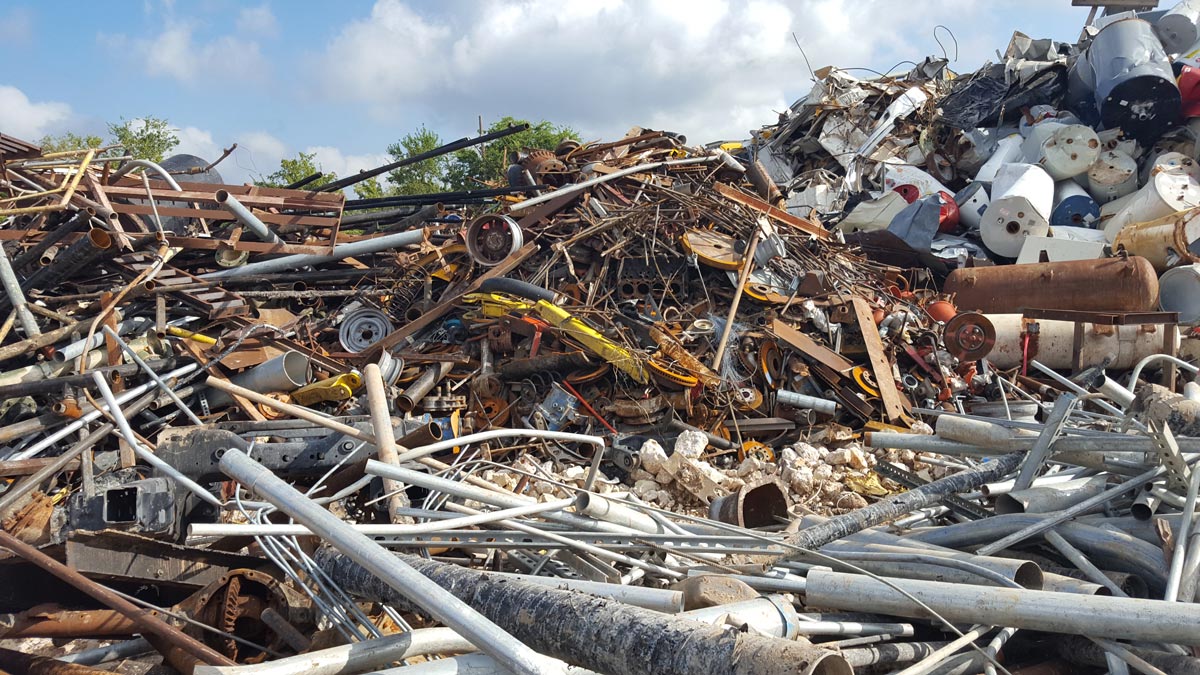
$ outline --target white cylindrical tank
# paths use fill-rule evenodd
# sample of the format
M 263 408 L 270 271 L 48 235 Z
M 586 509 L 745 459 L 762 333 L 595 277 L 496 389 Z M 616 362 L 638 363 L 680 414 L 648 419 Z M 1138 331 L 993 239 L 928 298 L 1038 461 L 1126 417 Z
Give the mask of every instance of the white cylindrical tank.
M 1155 22 L 1154 28 L 1167 54 L 1178 54 L 1183 52 L 1200 39 L 1200 31 L 1197 26 L 1200 21 L 1200 0 L 1183 0 L 1168 11 Z
M 1030 164 L 1005 164 L 998 172 L 992 188 L 992 200 L 982 216 L 980 231 L 984 244 L 997 255 L 1014 258 L 1018 255 L 1026 237 L 1031 236 L 1045 236 L 1049 229 L 1049 216 L 1053 207 L 1054 181 L 1042 168 Z
M 1112 371 L 1128 369 L 1147 356 L 1163 352 L 1168 339 L 1178 346 L 1179 336 L 1177 327 L 1158 324 L 1130 325 L 1105 325 L 1085 323 L 1078 357 L 1084 367 L 1099 365 L 1109 358 L 1113 359 L 1108 366 Z M 1037 348 L 1032 350 L 1034 359 L 1054 369 L 1070 369 L 1074 367 L 1076 356 L 1074 321 L 1038 320 Z M 1022 336 L 1026 322 L 1020 314 L 988 314 L 987 318 L 992 324 L 996 333 L 995 345 L 987 357 L 990 364 L 1002 370 L 1022 365 L 1024 342 Z
M 1110 243 L 1114 242 L 1119 232 L 1129 224 L 1149 221 L 1200 205 L 1200 184 L 1186 171 L 1172 169 L 1153 172 L 1150 180 L 1126 203 L 1122 209 L 1104 223 L 1104 230 L 1106 238 Z
M 1014 133 L 998 141 L 995 149 L 992 154 L 976 174 L 976 180 L 985 183 L 990 183 L 994 181 L 999 170 L 1004 164 L 1018 162 L 1022 156 L 1021 150 L 1023 139 L 1021 135 Z
M 1101 146 L 1097 133 L 1089 127 L 1079 124 L 1065 124 L 1049 119 L 1031 127 L 1029 134 L 1022 144 L 1022 151 L 1026 162 L 1039 165 L 1055 180 L 1062 180 L 1076 176 L 1087 171 L 1100 156 Z
M 1137 189 L 1138 174 L 1136 161 L 1128 154 L 1120 150 L 1105 150 L 1086 172 L 1086 188 L 1098 204 L 1104 204 L 1132 193 Z
M 955 201 L 959 208 L 959 221 L 966 229 L 973 230 L 978 229 L 984 212 L 989 204 L 989 194 L 983 183 L 976 181 L 971 183 L 955 195 Z

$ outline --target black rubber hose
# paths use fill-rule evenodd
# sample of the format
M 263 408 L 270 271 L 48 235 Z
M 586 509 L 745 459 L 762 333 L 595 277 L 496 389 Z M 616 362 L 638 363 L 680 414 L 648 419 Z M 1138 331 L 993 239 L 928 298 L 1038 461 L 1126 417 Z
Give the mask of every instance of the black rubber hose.
M 482 282 L 479 287 L 481 292 L 496 292 L 505 293 L 531 300 L 545 300 L 549 302 L 554 302 L 556 296 L 553 292 L 532 284 L 519 280 L 501 277 L 489 279 Z

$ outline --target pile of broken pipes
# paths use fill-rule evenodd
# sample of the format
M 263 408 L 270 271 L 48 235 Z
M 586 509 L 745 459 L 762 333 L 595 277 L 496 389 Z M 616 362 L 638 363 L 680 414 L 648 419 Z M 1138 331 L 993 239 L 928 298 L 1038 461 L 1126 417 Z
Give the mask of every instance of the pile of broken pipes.
M 186 674 L 529 673 L 1200 673 L 1198 599 L 1200 399 L 1192 326 L 1200 319 L 1200 93 L 1199 10 L 1187 3 L 1166 13 L 1102 17 L 1075 46 L 1015 35 L 1002 61 L 965 76 L 930 58 L 905 75 L 860 79 L 831 67 L 785 116 L 744 142 L 694 146 L 679 134 L 635 128 L 623 139 L 529 150 L 513 160 L 507 184 L 454 193 L 348 200 L 344 188 L 410 163 L 522 131 L 515 126 L 312 189 L 316 175 L 286 188 L 223 185 L 218 166 L 188 155 L 156 163 L 100 150 L 48 154 L 21 140 L 0 136 L 1 299 L 0 372 L 0 580 L 0 671 L 90 672 L 103 664 L 162 664 Z

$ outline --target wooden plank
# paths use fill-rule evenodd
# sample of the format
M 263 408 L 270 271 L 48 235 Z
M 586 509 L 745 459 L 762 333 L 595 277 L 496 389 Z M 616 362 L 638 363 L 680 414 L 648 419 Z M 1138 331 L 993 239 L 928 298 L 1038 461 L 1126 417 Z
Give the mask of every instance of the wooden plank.
M 814 340 L 781 320 L 775 319 L 772 325 L 772 331 L 777 337 L 804 354 L 833 370 L 846 376 L 855 365 L 836 352 L 818 343 Z
M 872 372 L 879 389 L 887 421 L 893 423 L 904 418 L 907 406 L 897 387 L 893 374 L 892 367 L 873 319 L 872 312 L 866 300 L 859 297 L 852 297 L 851 302 L 859 328 L 863 338 Z
M 811 221 L 795 216 L 743 191 L 722 183 L 715 183 L 714 188 L 719 195 L 737 203 L 757 211 L 776 221 L 792 227 L 804 233 L 816 236 L 821 239 L 828 240 L 831 235 L 824 227 Z

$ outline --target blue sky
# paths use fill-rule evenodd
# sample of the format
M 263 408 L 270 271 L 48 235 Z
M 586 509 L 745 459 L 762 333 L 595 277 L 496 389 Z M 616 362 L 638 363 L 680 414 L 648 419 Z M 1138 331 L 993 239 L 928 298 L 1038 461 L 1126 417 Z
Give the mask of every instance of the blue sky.
M 232 183 L 275 169 L 281 157 L 314 150 L 325 169 L 345 174 L 381 161 L 387 145 L 423 123 L 449 140 L 473 134 L 481 115 L 485 125 L 506 114 L 571 125 L 587 139 L 618 137 L 633 125 L 682 131 L 697 142 L 744 137 L 747 129 L 771 122 L 776 113 L 807 92 L 812 80 L 791 35 L 794 31 L 814 68 L 829 64 L 885 69 L 900 61 L 941 53 L 933 28 L 942 23 L 958 41 L 957 71 L 971 71 L 1005 45 L 1014 29 L 1036 37 L 1074 40 L 1087 14 L 1067 3 L 1020 0 L 750 0 L 742 3 L 719 0 L 480 0 L 344 2 L 193 0 L 19 2 L 0 0 L 0 57 L 7 66 L 0 76 L 0 132 L 34 140 L 47 132 L 102 132 L 107 121 L 153 115 L 166 118 L 179 129 L 183 150 L 213 156 L 235 141 L 240 147 L 223 171 Z M 952 40 L 938 32 L 953 57 Z

